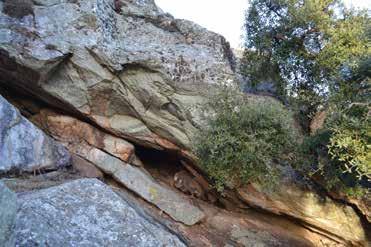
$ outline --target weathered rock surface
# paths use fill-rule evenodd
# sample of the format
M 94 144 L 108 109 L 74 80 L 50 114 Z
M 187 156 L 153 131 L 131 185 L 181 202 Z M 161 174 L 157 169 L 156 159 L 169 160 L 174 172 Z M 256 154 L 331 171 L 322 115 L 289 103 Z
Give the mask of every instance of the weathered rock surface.
M 327 232 L 335 238 L 342 240 L 350 244 L 365 246 L 369 244 L 366 230 L 363 227 L 360 217 L 352 207 L 335 201 L 328 197 L 320 196 L 313 191 L 299 185 L 290 175 L 290 171 L 287 171 L 284 178 L 274 191 L 266 191 L 256 184 L 251 184 L 237 190 L 241 199 L 251 206 L 263 209 L 279 215 L 287 215 L 300 220 L 309 227 L 315 230 L 320 231 L 324 234 Z
M 11 171 L 30 171 L 42 169 L 55 169 L 69 165 L 70 160 L 70 156 L 67 150 L 62 146 L 47 136 L 39 129 L 26 119 L 8 102 L 0 95 L 0 173 L 5 173 Z
M 203 219 L 203 213 L 174 192 L 163 188 L 140 168 L 141 162 L 135 155 L 133 145 L 122 139 L 153 148 L 184 152 L 190 147 L 190 138 L 197 126 L 197 113 L 191 109 L 196 104 L 203 101 L 203 95 L 211 84 L 233 78 L 233 62 L 228 45 L 222 37 L 184 20 L 176 20 L 156 7 L 153 0 L 57 0 L 5 0 L 0 2 L 0 87 L 26 93 L 72 117 L 41 112 L 38 116 L 51 135 L 66 144 L 70 150 L 114 177 L 128 188 L 155 205 L 176 220 L 191 225 Z M 277 194 L 268 194 L 256 187 L 239 189 L 241 198 L 248 204 L 277 214 L 288 215 L 316 231 L 330 236 L 342 242 L 367 245 L 367 240 L 358 216 L 352 208 L 328 199 L 324 202 L 314 193 L 295 186 L 283 184 Z M 233 234 L 235 241 L 242 243 L 249 237 L 275 243 L 277 237 L 268 237 L 238 228 Z M 54 143 L 41 148 L 46 153 L 42 157 L 47 160 L 45 167 L 51 164 L 59 166 L 50 155 L 55 156 Z M 22 161 L 17 163 L 26 169 L 34 169 L 34 163 L 27 164 Z M 14 152 L 11 157 L 18 157 L 19 152 Z M 300 228 L 292 234 L 300 234 Z M 0 119 L 0 128 L 5 123 Z M 0 156 L 3 149 L 0 142 Z M 307 231 L 303 235 L 312 236 Z M 121 7 L 114 6 L 117 1 Z M 138 168 L 127 164 L 136 164 Z M 0 141 L 3 135 L 0 131 Z
M 364 196 L 360 198 L 356 198 L 348 196 L 349 195 L 342 194 L 335 192 L 330 192 L 331 197 L 341 201 L 345 201 L 349 204 L 353 205 L 358 208 L 358 209 L 365 217 L 368 222 L 371 223 L 371 191 L 368 191 Z
M 17 201 L 16 194 L 11 191 L 0 181 L 0 247 L 9 247 L 14 245 L 14 240 L 12 232 L 14 226 L 17 209 Z
M 195 128 L 189 108 L 202 100 L 202 93 L 207 85 L 233 78 L 233 59 L 228 44 L 223 37 L 207 30 L 189 21 L 177 20 L 158 9 L 153 0 L 120 0 L 121 12 L 114 8 L 114 0 L 99 0 L 53 1 L 41 0 L 36 2 L 15 0 L 16 1 L 0 1 L 0 80 L 4 87 L 11 87 L 28 92 L 57 107 L 83 115 L 102 127 L 134 141 L 157 148 L 174 149 L 189 146 L 189 137 Z
M 86 147 L 85 151 L 81 149 L 79 155 L 81 155 L 101 169 L 106 173 L 110 174 L 118 181 L 126 187 L 140 196 L 147 201 L 157 206 L 158 208 L 166 213 L 175 220 L 183 223 L 187 225 L 193 225 L 200 221 L 204 218 L 204 213 L 198 208 L 190 203 L 190 201 L 185 199 L 175 192 L 162 186 L 151 177 L 148 173 L 137 167 L 129 165 L 114 157 L 107 154 L 96 148 Z
M 144 211 L 145 214 L 150 216 L 157 221 L 181 235 L 189 246 L 258 246 L 313 247 L 311 246 L 326 247 L 332 246 L 341 247 L 347 246 L 315 232 L 299 224 L 292 222 L 284 217 L 276 216 L 256 211 L 252 209 L 247 209 L 242 213 L 238 213 L 223 209 L 217 207 L 208 203 L 194 199 L 196 204 L 205 212 L 206 216 L 204 221 L 191 227 L 186 226 L 180 223 L 171 220 L 167 217 L 156 210 L 148 204 L 143 204 L 141 199 L 125 192 L 113 185 L 118 195 L 126 200 L 135 208 L 140 211 Z
M 150 222 L 140 215 L 131 207 L 107 186 L 95 179 L 81 179 L 58 186 L 43 190 L 19 195 L 18 201 L 19 207 L 16 219 L 15 232 L 16 244 L 20 246 L 147 246 L 185 246 L 179 238 L 166 230 L 161 226 Z
M 82 176 L 76 173 L 71 170 L 59 170 L 55 171 L 37 175 L 31 174 L 24 174 L 20 177 L 3 178 L 2 181 L 8 188 L 17 193 L 22 193 L 24 192 L 40 190 L 60 185 L 67 182 L 82 178 Z
M 73 146 L 72 152 L 77 150 L 80 145 L 88 144 L 89 145 L 100 149 L 120 159 L 125 162 L 131 161 L 134 157 L 134 146 L 130 143 L 121 138 L 118 138 L 112 135 L 104 133 L 91 125 L 69 116 L 57 114 L 50 110 L 41 110 L 39 114 L 33 117 L 32 120 L 44 127 L 45 130 L 52 136 L 59 141 L 66 144 L 68 146 Z
M 104 174 L 93 164 L 77 155 L 72 155 L 72 165 L 75 171 L 76 170 L 82 177 L 91 178 L 103 178 L 104 176 Z
M 47 131 L 55 138 L 65 144 L 74 155 L 75 160 L 81 158 L 99 168 L 107 174 L 111 175 L 122 184 L 149 202 L 155 205 L 176 220 L 188 225 L 193 225 L 201 220 L 204 216 L 203 212 L 173 191 L 165 188 L 153 179 L 150 174 L 143 169 L 139 168 L 141 162 L 136 156 L 134 152 L 134 146 L 124 140 L 105 133 L 90 125 L 74 118 L 57 114 L 49 110 L 42 110 L 38 115 L 34 116 L 33 120 L 44 125 Z M 134 165 L 130 165 L 133 161 Z

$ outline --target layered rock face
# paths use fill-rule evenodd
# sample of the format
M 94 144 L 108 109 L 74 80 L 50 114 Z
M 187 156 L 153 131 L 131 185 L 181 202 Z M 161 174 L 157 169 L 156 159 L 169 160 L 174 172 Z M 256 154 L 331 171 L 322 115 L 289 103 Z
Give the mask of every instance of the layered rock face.
M 183 20 L 176 20 L 156 7 L 153 0 L 139 1 L 120 0 L 120 10 L 113 0 L 55 1 L 40 0 L 34 4 L 30 1 L 7 1 L 0 2 L 1 13 L 0 44 L 0 80 L 3 85 L 26 91 L 56 107 L 73 112 L 89 119 L 105 129 L 135 142 L 155 148 L 177 149 L 189 146 L 189 138 L 195 129 L 190 107 L 201 100 L 200 96 L 210 84 L 231 79 L 233 75 L 233 59 L 227 43 L 224 38 L 191 22 Z
M 178 20 L 163 12 L 150 0 L 2 0 L 0 4 L 0 93 L 11 91 L 16 103 L 26 111 L 30 120 L 52 137 L 46 135 L 27 120 L 4 99 L 0 97 L 0 173 L 16 168 L 20 171 L 32 171 L 36 169 L 65 167 L 71 159 L 75 167 L 89 177 L 111 177 L 161 212 L 160 217 L 169 217 L 169 221 L 195 246 L 234 245 L 252 246 L 256 243 L 266 246 L 321 246 L 368 245 L 367 228 L 369 224 L 350 206 L 302 187 L 288 177 L 273 195 L 254 185 L 238 189 L 235 208 L 242 204 L 261 209 L 284 217 L 249 213 L 231 214 L 200 201 L 196 203 L 169 186 L 155 179 L 145 168 L 136 149 L 137 145 L 153 149 L 189 156 L 190 141 L 198 126 L 195 105 L 202 103 L 214 84 L 234 79 L 234 60 L 228 44 L 224 38 L 186 20 Z M 19 195 L 20 209 L 18 213 L 16 229 L 18 243 L 31 242 L 41 244 L 45 241 L 59 245 L 67 245 L 86 240 L 87 245 L 101 244 L 107 237 L 114 246 L 119 241 L 140 246 L 166 245 L 171 246 L 182 246 L 183 242 L 162 228 L 145 220 L 122 201 L 108 188 L 97 180 L 80 180 L 41 191 Z M 56 221 L 55 227 L 61 229 L 66 239 L 60 239 L 60 231 L 42 233 L 49 223 Z M 34 107 L 20 100 L 20 93 L 41 106 Z M 108 220 L 116 227 L 106 232 Z M 63 144 L 72 154 L 73 159 L 57 141 Z M 368 206 L 362 206 L 365 216 L 370 211 Z M 62 215 L 58 220 L 53 215 L 56 211 Z M 142 233 L 150 231 L 149 237 L 143 238 Z M 85 221 L 85 225 L 75 225 L 77 221 Z M 94 222 L 102 213 L 102 221 Z M 71 230 L 84 233 L 80 237 Z M 101 233 L 106 233 L 99 239 L 94 238 Z M 130 228 L 130 222 L 134 222 L 136 227 Z M 127 231 L 125 237 L 117 233 Z M 218 203 L 228 200 L 222 197 Z M 46 218 L 38 218 L 45 212 Z
M 290 177 L 290 172 L 284 173 L 287 177 L 281 180 L 280 186 L 273 191 L 267 191 L 257 184 L 251 184 L 237 189 L 240 198 L 252 207 L 260 208 L 279 215 L 287 215 L 298 219 L 310 229 L 323 231 L 321 233 L 339 241 L 344 241 L 351 245 L 362 245 L 367 246 L 367 229 L 363 228 L 361 219 L 355 210 L 350 205 L 346 205 L 335 200 L 327 196 L 320 196 L 314 191 L 304 187 L 293 178 Z
M 69 149 L 72 152 L 82 159 L 91 163 L 106 173 L 112 176 L 123 185 L 136 193 L 149 202 L 155 205 L 166 213 L 175 220 L 183 223 L 187 225 L 193 225 L 205 218 L 203 212 L 173 191 L 165 188 L 152 178 L 150 174 L 146 173 L 134 150 L 134 146 L 124 140 L 111 135 L 103 133 L 95 127 L 68 116 L 59 115 L 49 110 L 42 110 L 39 114 L 34 116 L 33 120 L 44 126 L 49 133 L 60 142 L 65 144 Z

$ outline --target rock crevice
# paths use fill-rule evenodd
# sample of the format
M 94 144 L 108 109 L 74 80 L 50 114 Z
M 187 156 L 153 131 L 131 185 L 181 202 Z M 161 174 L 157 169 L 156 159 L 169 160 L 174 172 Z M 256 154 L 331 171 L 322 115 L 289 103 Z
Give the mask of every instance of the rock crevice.
M 191 226 L 204 233 L 199 225 L 204 224 L 222 232 L 227 231 L 232 234 L 230 238 L 218 237 L 228 242 L 248 244 L 248 238 L 270 245 L 282 245 L 277 236 L 287 236 L 287 231 L 269 227 L 265 222 L 263 228 L 270 234 L 258 233 L 251 230 L 253 223 L 241 223 L 236 216 L 228 218 L 212 216 L 200 206 L 192 205 L 187 197 L 150 175 L 135 148 L 139 146 L 191 160 L 192 135 L 197 131 L 199 112 L 193 107 L 205 101 L 205 97 L 215 84 L 234 80 L 234 58 L 227 42 L 223 37 L 186 20 L 178 20 L 160 10 L 152 0 L 33 0 L 0 1 L 0 84 L 2 94 L 6 90 L 13 90 L 16 104 L 26 110 L 27 117 L 56 140 L 52 140 L 26 119 L 0 96 L 0 173 L 15 168 L 21 171 L 30 171 L 41 168 L 57 169 L 69 164 L 70 154 L 57 141 L 63 143 L 74 157 L 73 161 L 94 165 L 157 208 L 165 212 L 173 221 Z M 300 240 L 316 236 L 312 231 L 317 231 L 341 244 L 366 246 L 369 241 L 355 209 L 326 197 L 323 203 L 315 192 L 303 190 L 293 182 L 281 185 L 276 194 L 265 193 L 257 184 L 238 189 L 239 198 L 219 198 L 219 202 L 234 206 L 242 204 L 258 208 L 299 221 L 311 230 L 288 224 Z M 76 185 L 90 184 L 104 190 L 97 182 L 81 181 Z M 59 189 L 55 188 L 48 191 L 62 200 Z M 13 13 L 8 9 L 10 1 L 18 4 Z M 36 199 L 45 198 L 42 191 L 29 197 Z M 224 221 L 235 223 L 239 227 L 222 226 Z M 89 172 L 90 176 L 103 176 L 99 170 Z M 43 101 L 41 108 L 28 102 Z M 217 214 L 210 205 L 203 207 Z M 262 222 L 256 217 L 256 225 Z M 18 13 L 23 6 L 25 11 Z

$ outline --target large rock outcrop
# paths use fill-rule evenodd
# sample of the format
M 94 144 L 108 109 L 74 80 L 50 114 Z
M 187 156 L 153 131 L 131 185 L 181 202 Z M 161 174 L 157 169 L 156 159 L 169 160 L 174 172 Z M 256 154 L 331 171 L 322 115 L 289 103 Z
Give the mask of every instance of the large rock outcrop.
M 62 185 L 20 195 L 18 199 L 19 209 L 16 217 L 14 234 L 17 246 L 147 246 L 185 246 L 183 242 L 177 237 L 160 225 L 151 222 L 139 214 L 126 202 L 117 195 L 107 186 L 98 180 L 94 179 L 80 179 Z
M 207 30 L 189 21 L 176 19 L 158 9 L 153 0 L 117 1 L 122 8 L 115 7 L 114 0 L 70 0 L 54 1 L 42 0 L 36 1 L 6 0 L 0 2 L 0 17 L 1 21 L 0 34 L 0 81 L 3 86 L 25 91 L 54 106 L 89 119 L 109 131 L 133 141 L 156 148 L 175 149 L 189 147 L 189 138 L 195 128 L 192 114 L 189 108 L 202 99 L 201 95 L 208 85 L 233 78 L 233 59 L 228 44 L 223 37 Z
M 95 165 L 106 173 L 110 175 L 127 188 L 139 195 L 147 201 L 155 205 L 176 221 L 189 225 L 193 225 L 205 218 L 204 212 L 194 206 L 154 180 L 151 175 L 144 171 L 142 166 L 130 165 L 136 159 L 135 148 L 129 144 L 124 145 L 120 139 L 105 133 L 90 125 L 72 117 L 58 114 L 50 110 L 44 109 L 31 119 L 43 126 L 49 134 L 62 143 L 69 147 L 70 151 L 76 154 Z M 359 246 L 367 246 L 367 233 L 362 225 L 361 218 L 352 207 L 336 201 L 328 197 L 319 194 L 304 185 L 304 181 L 301 181 L 293 170 L 285 167 L 280 185 L 272 192 L 266 191 L 257 185 L 250 185 L 237 190 L 240 199 L 250 206 L 279 215 L 288 216 L 297 220 L 305 226 L 315 232 L 319 232 L 336 242 Z M 121 145 L 104 145 L 108 143 L 121 143 Z M 108 142 L 104 140 L 117 140 Z
M 28 172 L 45 169 L 56 169 L 69 165 L 70 160 L 70 156 L 66 148 L 46 135 L 38 128 L 25 118 L 8 102 L 0 95 L 0 173 L 6 173 L 10 171 L 24 172 L 24 171 Z
M 189 206 L 183 196 L 177 195 L 175 191 L 163 187 L 144 170 L 140 160 L 135 153 L 135 144 L 161 150 L 176 151 L 186 156 L 190 146 L 190 139 L 197 127 L 197 112 L 192 108 L 203 100 L 213 84 L 233 79 L 233 59 L 227 43 L 222 37 L 188 21 L 176 19 L 158 9 L 152 0 L 2 0 L 0 4 L 0 92 L 10 91 L 23 94 L 54 111 L 36 109 L 35 115 L 31 118 L 56 139 L 62 142 L 81 160 L 98 167 L 135 193 L 162 210 L 173 219 L 196 229 L 204 216 L 198 207 Z M 238 191 L 241 199 L 247 204 L 293 219 L 308 228 L 303 231 L 301 227 L 289 228 L 296 235 L 307 235 L 306 239 L 312 238 L 318 232 L 341 244 L 368 245 L 367 236 L 355 209 L 324 197 L 319 197 L 314 191 L 308 192 L 291 184 L 282 186 L 277 194 L 271 195 L 258 188 L 242 188 Z M 78 201 L 79 196 L 89 196 L 86 190 L 78 187 L 71 197 L 61 194 L 69 185 L 34 193 L 21 197 L 37 201 L 23 201 L 24 207 L 34 205 L 46 207 L 50 204 L 42 199 L 56 193 L 56 200 L 69 203 L 68 198 Z M 47 159 L 45 166 L 65 159 L 54 159 L 54 141 L 44 146 L 27 145 L 34 157 L 40 157 L 40 152 L 32 153 L 34 147 L 41 147 L 42 159 Z M 242 228 L 233 230 L 233 238 L 238 242 L 249 244 L 248 238 L 266 238 Z M 23 161 L 16 163 L 27 170 L 40 169 L 40 167 Z M 173 204 L 166 202 L 167 197 L 181 204 L 184 214 Z M 14 145 L 14 140 L 0 143 L 0 151 L 5 150 L 1 145 Z M 29 236 L 21 230 L 18 240 L 23 241 Z M 221 231 L 222 220 L 216 220 L 213 225 Z M 23 147 L 12 154 L 12 160 L 24 151 Z M 68 229 L 64 229 L 72 242 L 77 235 L 69 235 Z M 276 236 L 267 242 L 273 244 L 280 238 Z M 42 226 L 45 222 L 35 216 L 36 222 Z M 86 236 L 90 236 L 87 230 L 76 227 L 76 231 L 85 230 Z M 42 234 L 35 224 L 34 233 Z M 61 233 L 49 236 L 51 241 Z M 0 127 L 8 123 L 0 119 Z M 43 143 L 41 137 L 33 143 Z M 40 234 L 40 238 L 31 241 L 44 241 Z M 27 129 L 33 127 L 27 121 Z M 69 226 L 70 222 L 60 222 Z M 26 223 L 18 222 L 18 226 Z

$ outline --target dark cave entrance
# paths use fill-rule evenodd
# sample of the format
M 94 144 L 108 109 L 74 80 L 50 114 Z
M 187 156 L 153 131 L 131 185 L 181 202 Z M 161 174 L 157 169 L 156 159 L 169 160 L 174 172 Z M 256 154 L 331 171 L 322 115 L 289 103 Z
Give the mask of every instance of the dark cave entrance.
M 156 180 L 170 184 L 172 183 L 175 173 L 181 170 L 185 169 L 181 163 L 182 157 L 178 153 L 169 151 L 162 150 L 158 150 L 136 145 L 136 154 L 143 163 L 144 169 L 148 171 Z

